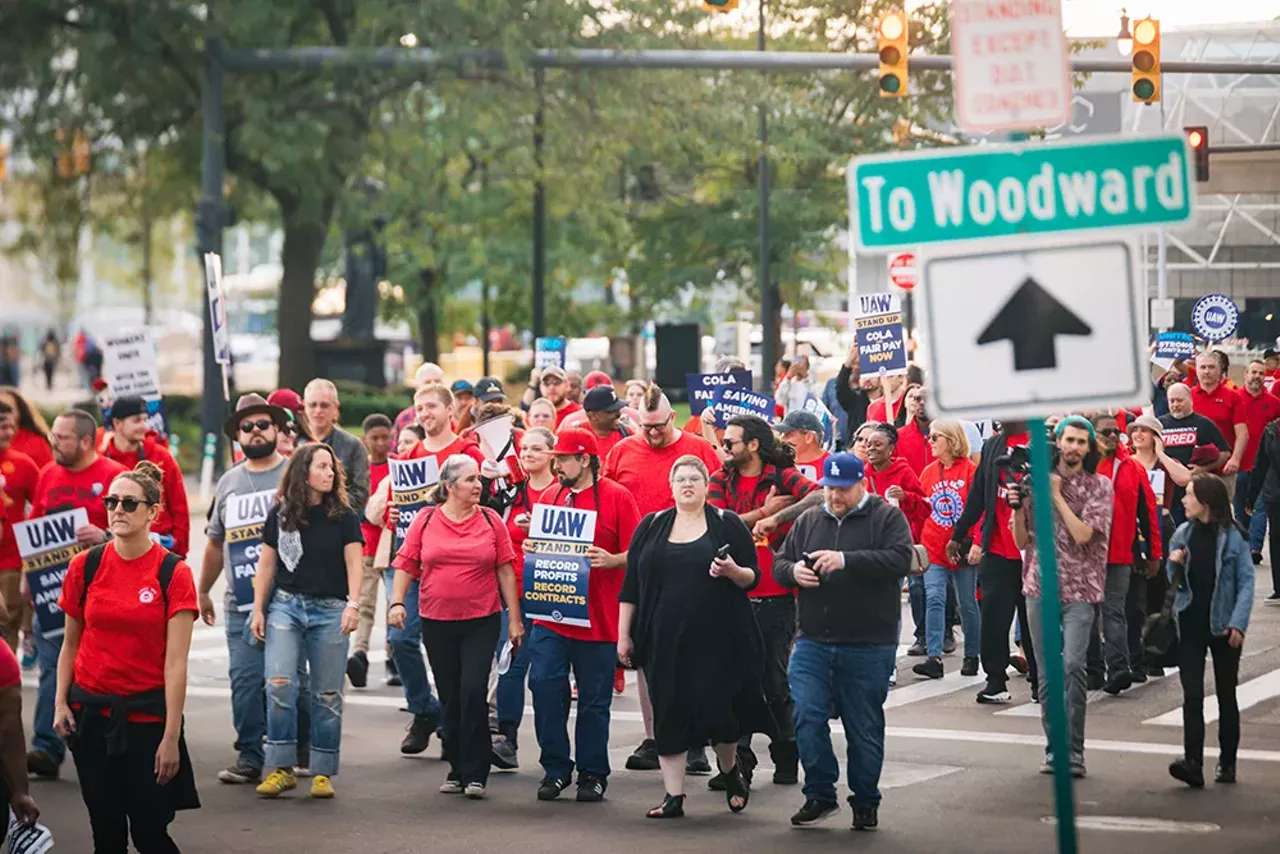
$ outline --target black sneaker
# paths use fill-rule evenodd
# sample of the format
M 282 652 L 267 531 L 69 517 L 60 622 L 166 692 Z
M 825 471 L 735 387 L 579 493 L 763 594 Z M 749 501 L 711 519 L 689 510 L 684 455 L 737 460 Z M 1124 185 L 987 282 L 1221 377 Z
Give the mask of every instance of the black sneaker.
M 1169 764 L 1169 773 L 1176 779 L 1196 789 L 1203 788 L 1205 784 L 1202 763 L 1184 759 L 1179 759 Z
M 687 774 L 700 776 L 712 774 L 712 769 L 706 755 L 705 748 L 690 748 L 687 753 L 685 772 Z
M 53 779 L 58 779 L 60 775 L 60 763 L 47 753 L 37 750 L 27 752 L 27 769 L 29 773 L 38 777 Z
M 1133 683 L 1131 675 L 1127 669 L 1116 673 L 1107 681 L 1103 689 L 1107 693 L 1114 696 L 1131 687 Z
M 907 650 L 907 655 L 913 657 L 922 657 L 927 655 L 927 649 L 924 642 L 918 640 Z
M 944 675 L 944 666 L 941 660 L 930 658 L 925 661 L 915 665 L 912 671 L 917 675 L 931 679 L 941 679 Z
M 966 656 L 963 660 L 962 667 L 960 672 L 962 676 L 974 676 L 978 674 L 980 661 L 978 657 L 974 656 Z
M 878 808 L 874 806 L 855 804 L 851 795 L 848 800 L 853 813 L 851 830 L 872 830 L 878 828 Z
M 234 784 L 259 783 L 262 778 L 262 770 L 242 762 L 238 762 L 232 766 L 218 772 L 217 777 L 219 781 L 225 784 Z
M 540 782 L 537 792 L 537 799 L 540 801 L 552 801 L 558 798 L 562 791 L 569 786 L 571 781 L 568 779 L 561 780 L 549 778 L 545 778 Z
M 580 773 L 578 779 L 576 802 L 602 802 L 607 788 L 607 779 L 594 774 Z
M 1006 686 L 994 686 L 989 683 L 976 695 L 976 701 L 980 704 L 1006 704 L 1011 702 L 1012 697 Z
M 348 659 L 346 673 L 354 688 L 365 688 L 367 684 L 367 678 L 369 666 L 367 654 L 363 652 L 357 652 Z
M 1152 664 L 1153 665 L 1147 665 L 1145 669 L 1148 677 L 1156 677 L 1161 678 L 1165 675 L 1163 666 L 1156 665 Z
M 646 738 L 641 743 L 627 759 L 625 764 L 626 770 L 640 771 L 657 770 L 659 766 L 656 742 L 652 739 Z
M 1130 670 L 1130 675 L 1131 683 L 1135 685 L 1146 683 L 1148 680 L 1148 676 L 1144 668 Z
M 437 720 L 431 715 L 415 715 L 407 728 L 407 733 L 400 746 L 400 752 L 405 755 L 415 755 L 423 753 L 429 745 L 431 735 L 436 731 Z
M 1267 604 L 1280 604 L 1280 592 L 1272 592 L 1274 593 L 1267 597 L 1263 601 Z
M 943 645 L 942 649 L 944 654 L 950 654 L 955 652 L 957 646 L 955 638 L 954 630 L 949 629 L 944 633 Z
M 1254 565 L 1256 566 L 1261 564 L 1263 560 L 1263 554 L 1259 551 L 1251 551 L 1251 558 Z
M 519 767 L 517 750 L 506 735 L 494 734 L 491 739 L 491 765 L 495 768 L 501 770 L 513 770 Z
M 389 653 L 385 663 L 385 669 L 386 673 L 385 680 L 385 684 L 389 687 L 402 687 L 403 683 L 399 675 L 394 660 Z
M 839 812 L 839 807 L 837 803 L 808 798 L 800 809 L 791 818 L 791 825 L 796 826 L 811 826 L 823 821 Z
M 1236 766 L 1234 762 L 1229 764 L 1219 762 L 1215 771 L 1215 782 L 1222 784 L 1233 784 L 1237 782 Z
M 1102 690 L 1107 683 L 1104 674 L 1100 673 L 1089 673 L 1087 676 L 1087 690 L 1092 691 Z

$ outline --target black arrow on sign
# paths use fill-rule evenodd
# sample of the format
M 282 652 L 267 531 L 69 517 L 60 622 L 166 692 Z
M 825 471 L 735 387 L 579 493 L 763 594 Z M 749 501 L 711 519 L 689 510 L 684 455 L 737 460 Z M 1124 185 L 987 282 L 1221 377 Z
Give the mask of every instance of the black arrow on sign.
M 1010 341 L 1014 351 L 1014 367 L 1016 372 L 1055 368 L 1057 364 L 1056 355 L 1056 335 L 1088 336 L 1092 334 L 1092 328 L 1034 280 L 1028 276 L 977 339 L 979 346 L 1004 340 Z

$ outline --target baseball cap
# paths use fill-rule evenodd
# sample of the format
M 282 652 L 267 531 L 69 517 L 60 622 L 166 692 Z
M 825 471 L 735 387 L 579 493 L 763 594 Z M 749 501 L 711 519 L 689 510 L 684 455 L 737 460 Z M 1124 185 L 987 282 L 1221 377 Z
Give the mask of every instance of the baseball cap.
M 624 408 L 625 404 L 617 396 L 612 383 L 591 388 L 585 395 L 583 401 L 583 409 L 587 412 L 616 412 Z
M 792 410 L 775 427 L 776 431 L 783 434 L 791 432 L 801 431 L 812 432 L 821 437 L 825 432 L 821 421 L 815 414 L 802 410 Z
M 591 390 L 598 386 L 607 385 L 613 386 L 613 382 L 611 378 L 607 373 L 598 370 L 588 373 L 584 379 L 584 389 Z
M 505 395 L 503 387 L 500 381 L 493 377 L 484 377 L 475 384 L 473 392 L 477 399 L 482 402 L 487 402 L 500 401 L 505 399 Z
M 862 482 L 864 475 L 864 466 L 861 460 L 853 454 L 843 452 L 829 456 L 824 464 L 823 475 L 819 485 L 835 487 L 850 487 Z
M 111 420 L 122 419 L 147 413 L 146 402 L 140 396 L 123 396 L 113 401 L 109 410 Z
M 567 379 L 567 374 L 564 368 L 554 364 L 543 367 L 541 373 L 541 378 L 545 379 L 552 376 L 557 377 L 563 380 Z
M 550 453 L 554 455 L 583 455 L 598 456 L 598 444 L 595 436 L 590 431 L 580 428 L 567 428 L 558 433 L 555 444 Z
M 1269 359 L 1274 358 L 1280 356 L 1280 350 L 1269 348 L 1264 351 L 1263 356 L 1264 359 Z
M 283 388 L 272 392 L 268 397 L 266 402 L 272 405 L 297 413 L 302 411 L 304 406 L 302 398 L 294 390 L 287 388 Z
M 450 390 L 454 395 L 467 394 L 475 395 L 474 388 L 471 383 L 465 380 L 457 380 L 450 386 Z

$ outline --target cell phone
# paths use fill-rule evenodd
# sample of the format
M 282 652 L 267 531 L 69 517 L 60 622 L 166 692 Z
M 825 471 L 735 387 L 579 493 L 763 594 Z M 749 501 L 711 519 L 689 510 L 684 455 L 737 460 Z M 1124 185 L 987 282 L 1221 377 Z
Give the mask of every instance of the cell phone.
M 718 548 L 715 556 L 717 560 L 723 560 L 728 557 L 730 549 L 730 545 L 726 543 Z

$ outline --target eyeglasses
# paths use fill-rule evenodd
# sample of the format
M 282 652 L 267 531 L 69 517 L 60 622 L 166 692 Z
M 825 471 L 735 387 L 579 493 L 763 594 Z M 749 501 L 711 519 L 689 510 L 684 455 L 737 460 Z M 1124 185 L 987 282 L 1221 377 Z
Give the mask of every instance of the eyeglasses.
M 554 377 L 545 377 L 541 379 L 541 385 L 556 386 L 563 384 L 565 382 L 561 378 L 552 376 Z
M 269 419 L 264 418 L 253 421 L 247 421 L 241 422 L 239 426 L 240 432 L 247 433 L 251 433 L 255 428 L 260 431 L 265 431 L 271 427 L 274 422 Z
M 1097 430 L 1097 434 L 1100 436 L 1105 436 L 1110 437 L 1119 435 L 1121 431 L 1117 428 L 1105 428 Z
M 153 502 L 131 497 L 127 497 L 123 498 L 115 496 L 108 496 L 103 499 L 104 506 L 108 512 L 113 512 L 118 508 L 123 508 L 124 512 L 130 514 L 136 511 L 140 505 L 152 506 Z
M 694 475 L 690 476 L 682 476 L 671 479 L 673 484 L 679 486 L 702 483 L 704 479 L 699 475 Z
M 664 429 L 671 421 L 674 415 L 674 413 L 661 422 L 654 424 L 649 424 L 641 423 L 639 426 L 641 430 L 648 432 L 658 432 Z
M 292 435 L 297 432 L 297 428 L 292 424 L 285 424 L 281 429 L 281 433 L 288 435 Z

